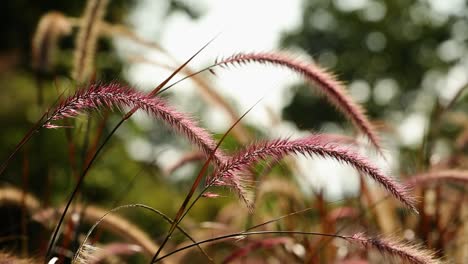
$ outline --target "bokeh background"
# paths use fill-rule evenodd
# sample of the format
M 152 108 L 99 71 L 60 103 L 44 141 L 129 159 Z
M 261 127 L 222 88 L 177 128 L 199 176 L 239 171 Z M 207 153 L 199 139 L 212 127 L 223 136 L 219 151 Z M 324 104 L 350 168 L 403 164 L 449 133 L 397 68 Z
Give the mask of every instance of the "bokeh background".
M 176 65 L 186 59 L 213 37 L 218 36 L 189 66 L 192 70 L 200 69 L 219 58 L 239 52 L 284 50 L 304 60 L 312 60 L 334 72 L 347 86 L 352 97 L 364 106 L 383 138 L 387 156 L 385 160 L 371 151 L 363 150 L 391 174 L 412 174 L 451 156 L 461 148 L 456 145 L 456 135 L 467 126 L 468 97 L 463 94 L 453 106 L 456 115 L 438 122 L 437 134 L 432 130 L 434 117 L 439 109 L 446 107 L 468 82 L 468 6 L 465 0 L 324 0 L 254 1 L 110 0 L 104 21 L 124 25 L 145 40 L 157 43 L 164 51 L 145 46 L 121 36 L 101 37 L 97 46 L 94 79 L 100 82 L 121 81 L 143 90 L 150 90 L 172 72 L 161 65 Z M 53 102 L 59 92 L 74 86 L 70 76 L 76 29 L 61 37 L 49 68 L 39 71 L 33 67 L 32 40 L 40 18 L 49 11 L 58 11 L 69 17 L 80 17 L 86 1 L 34 1 L 18 0 L 0 2 L 0 95 L 1 159 L 6 158 L 23 135 Z M 144 203 L 169 213 L 177 210 L 200 164 L 190 164 L 168 176 L 162 173 L 193 149 L 187 142 L 176 137 L 144 114 L 139 114 L 120 130 L 88 177 L 80 199 L 107 207 L 133 202 Z M 299 137 L 312 131 L 355 135 L 351 125 L 321 97 L 310 92 L 295 74 L 269 66 L 249 66 L 216 70 L 216 75 L 206 73 L 202 76 L 233 108 L 239 116 L 260 100 L 243 122 L 253 138 Z M 56 206 L 64 202 L 74 183 L 69 159 L 67 137 L 63 130 L 51 130 L 40 134 L 12 162 L 0 179 L 2 186 L 24 186 L 24 176 L 29 174 L 27 186 L 30 192 L 41 198 L 45 205 Z M 333 162 L 298 158 L 298 175 L 293 179 L 312 200 L 314 192 L 323 191 L 330 204 L 359 194 L 359 177 L 352 171 Z M 167 96 L 178 108 L 191 113 L 206 127 L 219 137 L 233 123 L 225 110 L 205 99 L 196 82 L 188 80 L 168 90 Z M 222 208 L 223 204 L 237 198 L 228 192 L 224 198 L 202 201 L 193 212 L 193 219 L 208 221 Z M 128 217 L 133 219 L 155 236 L 166 230 L 167 225 L 149 214 L 129 213 Z M 5 216 L 19 213 L 10 208 L 1 210 L 2 234 L 10 234 L 17 227 Z M 237 149 L 241 143 L 231 135 L 224 146 L 229 149 Z M 76 124 L 76 131 L 85 131 L 87 124 L 85 117 Z M 119 120 L 119 114 L 114 114 L 106 121 L 111 125 Z M 83 137 L 76 140 L 78 148 L 86 143 Z M 100 116 L 88 126 L 98 127 Z M 463 143 L 460 151 L 467 151 Z

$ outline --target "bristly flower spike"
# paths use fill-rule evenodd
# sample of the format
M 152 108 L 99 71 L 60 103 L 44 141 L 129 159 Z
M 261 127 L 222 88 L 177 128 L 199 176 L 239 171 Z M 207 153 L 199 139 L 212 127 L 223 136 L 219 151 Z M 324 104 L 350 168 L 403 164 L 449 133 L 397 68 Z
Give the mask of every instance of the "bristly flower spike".
M 86 89 L 80 89 L 73 95 L 64 100 L 52 111 L 43 127 L 48 128 L 55 128 L 60 127 L 50 122 L 62 119 L 74 117 L 83 112 L 96 110 L 102 107 L 113 109 L 113 108 L 136 107 L 164 121 L 170 128 L 183 135 L 202 150 L 205 155 L 209 156 L 215 148 L 216 144 L 209 133 L 198 125 L 193 119 L 176 110 L 160 97 L 151 98 L 133 89 L 117 84 L 100 85 L 95 84 Z M 214 160 L 217 164 L 221 164 L 224 159 L 224 155 L 218 151 L 214 156 Z
M 315 85 L 322 94 L 356 126 L 360 131 L 366 135 L 371 143 L 375 146 L 379 153 L 383 154 L 380 140 L 375 129 L 367 117 L 364 110 L 361 106 L 354 102 L 347 92 L 345 86 L 330 73 L 316 64 L 303 62 L 292 58 L 288 55 L 277 53 L 239 53 L 230 57 L 216 61 L 214 65 L 219 66 L 240 65 L 250 63 L 268 64 L 285 67 L 305 77 L 311 83 Z
M 237 190 L 239 195 L 249 204 L 244 194 L 246 189 L 242 176 L 249 173 L 250 168 L 257 163 L 268 159 L 279 160 L 290 154 L 298 154 L 316 156 L 327 158 L 331 158 L 350 165 L 360 172 L 372 178 L 379 183 L 395 197 L 408 207 L 416 212 L 415 203 L 413 198 L 409 193 L 408 189 L 391 178 L 387 176 L 363 157 L 349 148 L 342 146 L 331 141 L 329 137 L 321 135 L 311 135 L 304 138 L 293 140 L 284 139 L 268 141 L 252 145 L 232 156 L 221 166 L 214 171 L 212 178 L 216 185 L 226 186 L 230 186 Z
M 421 264 L 437 264 L 442 262 L 439 259 L 435 258 L 434 253 L 428 250 L 423 249 L 419 246 L 396 240 L 385 238 L 381 239 L 368 237 L 362 233 L 357 233 L 350 237 L 345 238 L 350 242 L 359 243 L 364 247 L 370 249 L 372 248 L 377 250 L 381 253 L 400 260 L 404 263 Z

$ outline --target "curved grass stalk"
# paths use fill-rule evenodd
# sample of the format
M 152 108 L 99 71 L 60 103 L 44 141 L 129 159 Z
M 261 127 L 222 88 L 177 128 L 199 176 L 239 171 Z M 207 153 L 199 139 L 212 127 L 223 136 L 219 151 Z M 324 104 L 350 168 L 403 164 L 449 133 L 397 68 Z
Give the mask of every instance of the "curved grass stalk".
M 192 119 L 176 110 L 159 97 L 151 98 L 127 87 L 122 86 L 118 84 L 100 85 L 95 84 L 86 89 L 82 89 L 78 91 L 72 96 L 61 102 L 52 112 L 43 127 L 48 128 L 55 128 L 60 127 L 51 123 L 54 121 L 74 117 L 85 111 L 93 111 L 98 110 L 102 107 L 111 108 L 119 108 L 130 107 L 140 109 L 164 121 L 172 129 L 182 134 L 193 143 L 199 146 L 202 151 L 207 155 L 214 149 L 215 143 L 210 134 L 196 124 Z M 214 159 L 219 165 L 222 161 L 222 154 L 217 154 Z
M 233 107 L 218 93 L 211 87 L 209 83 L 199 76 L 198 75 L 199 73 L 207 71 L 212 71 L 211 68 L 217 65 L 210 65 L 210 66 L 199 71 L 195 72 L 187 68 L 182 71 L 183 73 L 193 81 L 200 92 L 202 98 L 208 102 L 218 106 L 222 108 L 230 118 L 231 122 L 235 122 L 239 116 Z M 245 127 L 240 124 L 233 129 L 232 134 L 239 142 L 244 144 L 248 142 L 251 137 L 249 131 Z M 143 57 L 131 57 L 130 60 L 139 63 L 144 63 L 154 65 L 166 69 L 171 70 L 175 69 L 171 66 L 167 65 L 156 62 Z M 162 52 L 166 52 L 163 49 Z
M 16 154 L 32 137 L 36 132 L 38 132 L 41 127 L 48 121 L 46 117 L 47 117 L 47 112 L 41 116 L 41 117 L 29 130 L 15 147 L 8 157 L 2 164 L 0 167 L 0 175 L 5 171 L 8 166 L 10 162 Z
M 75 44 L 76 46 L 74 54 L 73 68 L 72 77 L 79 83 L 83 83 L 91 72 L 92 70 L 92 61 L 95 56 L 97 40 L 99 36 L 99 25 L 105 13 L 108 0 L 88 0 L 86 6 L 83 18 L 80 20 L 81 26 L 76 38 Z
M 187 164 L 198 161 L 202 160 L 205 156 L 205 155 L 199 152 L 191 152 L 186 154 L 175 163 L 171 165 L 167 168 L 164 171 L 164 175 L 168 176 L 172 174 L 173 172 Z
M 40 263 L 35 260 L 31 258 L 20 258 L 13 255 L 9 253 L 5 252 L 0 252 L 0 256 L 1 262 L 6 264 L 6 263 L 25 264 L 35 264 Z
M 258 102 L 250 108 L 225 132 L 213 151 L 201 168 L 186 197 L 179 209 L 174 220 L 174 221 L 160 247 L 153 256 L 152 261 L 153 263 L 157 258 L 163 248 L 170 238 L 175 229 L 176 225 L 180 223 L 194 205 L 202 196 L 211 184 L 208 184 L 200 193 L 190 205 L 189 203 L 196 190 L 200 184 L 207 171 L 209 165 L 215 154 L 217 149 L 218 149 L 229 133 L 256 105 Z M 190 206 L 187 208 L 188 205 Z
M 99 21 L 99 32 L 103 35 L 124 37 L 146 47 L 159 51 L 167 56 L 174 61 L 177 61 L 168 52 L 155 42 L 149 41 L 139 36 L 125 26 L 123 25 L 110 24 L 103 21 Z M 201 78 L 197 77 L 199 72 L 194 72 L 187 68 L 181 69 L 187 76 L 191 76 L 204 97 L 222 107 L 230 117 L 233 122 L 238 118 L 236 111 L 207 83 Z M 238 126 L 233 131 L 233 135 L 242 143 L 247 143 L 249 136 L 248 132 L 243 126 Z M 82 27 L 82 19 L 67 17 L 66 20 L 71 26 L 75 26 Z M 154 64 L 156 63 L 145 58 L 135 58 L 137 61 Z M 167 65 L 162 66 L 176 72 L 176 69 Z
M 236 190 L 240 190 L 239 195 L 249 206 L 249 200 L 245 197 L 246 186 L 241 176 L 249 173 L 249 169 L 257 163 L 268 159 L 279 160 L 287 155 L 294 154 L 298 154 L 331 158 L 347 164 L 351 166 L 360 172 L 372 178 L 379 183 L 396 198 L 409 208 L 416 212 L 415 202 L 413 198 L 409 193 L 408 189 L 383 173 L 366 159 L 357 153 L 330 141 L 328 137 L 320 135 L 312 135 L 304 138 L 293 140 L 274 140 L 252 145 L 234 155 L 221 166 L 214 171 L 211 177 L 216 181 L 215 185 L 224 186 L 232 186 Z
M 242 232 L 234 233 L 203 240 L 177 249 L 167 254 L 155 259 L 152 263 L 156 263 L 172 255 L 184 250 L 194 247 L 194 246 L 224 240 L 230 238 L 242 239 L 247 236 L 257 235 L 274 234 L 284 234 L 293 235 L 291 234 L 300 235 L 311 235 L 324 236 L 336 238 L 341 238 L 345 239 L 347 237 L 338 235 L 330 234 L 326 234 L 314 232 L 292 231 L 251 231 L 247 232 Z
M 75 196 L 80 188 L 84 178 L 94 162 L 97 158 L 99 154 L 110 139 L 115 133 L 119 127 L 139 109 L 139 106 L 135 106 L 133 109 L 128 112 L 112 130 L 109 134 L 104 140 L 102 144 L 98 147 L 94 155 L 93 155 L 84 169 L 76 184 L 74 189 L 71 194 L 69 199 L 53 233 L 45 256 L 45 260 L 48 258 L 55 243 L 55 241 L 68 209 Z M 194 58 L 214 40 L 214 37 L 200 49 L 175 71 L 169 76 L 152 91 L 148 94 L 148 98 L 154 97 L 156 95 L 161 92 L 165 85 L 181 70 Z
M 111 217 L 111 219 L 115 219 L 110 214 L 122 209 L 131 208 L 142 208 L 150 211 L 157 214 L 169 223 L 173 224 L 175 222 L 166 215 L 158 210 L 146 205 L 142 204 L 132 204 L 128 205 L 123 205 L 112 209 L 104 213 L 101 209 L 100 214 L 92 214 L 96 217 L 93 218 L 94 224 L 90 229 L 87 234 L 84 240 L 75 254 L 74 261 L 79 258 L 79 256 L 83 251 L 87 241 L 92 233 L 96 227 L 105 221 L 106 224 L 108 222 L 107 218 Z M 152 240 L 148 238 L 144 239 L 145 243 L 138 243 L 145 251 L 150 257 L 155 252 L 158 247 L 151 241 Z M 115 226 L 119 228 L 123 232 L 131 234 L 135 234 L 134 230 L 138 230 L 135 228 L 129 228 L 129 225 L 116 224 Z M 194 239 L 182 228 L 177 224 L 176 224 L 176 228 L 184 234 L 188 238 L 195 243 L 196 243 Z M 200 251 L 207 257 L 210 262 L 212 262 L 211 258 L 207 254 L 201 247 L 199 247 Z M 139 234 L 139 237 L 146 237 L 145 233 L 141 233 L 136 232 Z M 133 240 L 133 242 L 138 242 L 142 240 L 140 239 L 136 240 Z
M 422 264 L 432 264 L 441 263 L 441 261 L 436 258 L 433 252 L 423 249 L 417 245 L 412 245 L 406 242 L 399 241 L 394 239 L 385 238 L 381 239 L 368 237 L 362 233 L 358 233 L 346 238 L 349 242 L 361 244 L 364 248 L 375 249 L 381 253 L 387 255 L 391 257 L 407 263 Z
M 269 238 L 263 239 L 256 241 L 254 241 L 250 243 L 245 246 L 238 249 L 233 252 L 222 261 L 223 264 L 231 263 L 237 259 L 244 257 L 251 253 L 253 251 L 260 249 L 268 249 L 273 247 L 279 245 L 290 243 L 292 239 L 289 237 L 276 237 L 274 238 Z
M 435 171 L 424 173 L 419 174 L 412 176 L 410 176 L 406 182 L 406 184 L 414 187 L 423 186 L 431 183 L 440 182 L 454 182 L 468 184 L 468 171 L 462 170 L 441 170 L 439 171 Z
M 85 206 L 78 204 L 74 207 L 76 211 L 82 211 L 81 215 L 86 223 L 95 223 L 98 221 L 102 224 L 104 228 L 129 240 L 138 245 L 147 255 L 151 257 L 158 247 L 141 229 L 121 217 L 114 215 L 109 215 L 110 211 L 94 206 Z M 23 197 L 25 197 L 25 202 L 26 208 L 30 213 L 34 220 L 47 226 L 51 219 L 55 219 L 55 210 L 51 208 L 41 210 L 40 202 L 32 195 L 16 188 L 12 187 L 0 188 L 0 204 L 9 204 L 21 206 L 23 202 Z M 111 212 L 126 208 L 133 207 L 143 208 L 157 214 L 170 224 L 174 221 L 158 210 L 146 205 L 138 204 L 131 205 L 121 206 Z M 183 228 L 177 225 L 176 228 L 192 242 L 196 242 Z M 208 260 L 212 260 L 200 246 L 199 250 L 206 256 Z
M 58 43 L 60 37 L 70 34 L 72 30 L 72 24 L 61 12 L 51 11 L 42 16 L 39 22 L 33 37 L 32 46 L 32 65 L 35 70 L 42 72 L 47 72 L 50 70 L 52 61 L 56 51 Z
M 374 127 L 368 119 L 363 108 L 359 105 L 348 95 L 344 85 L 331 74 L 317 65 L 312 63 L 307 63 L 293 59 L 287 55 L 279 53 L 239 53 L 224 59 L 216 61 L 215 65 L 219 66 L 240 65 L 252 63 L 268 64 L 285 67 L 305 77 L 307 81 L 317 86 L 319 92 L 323 93 L 328 100 L 339 110 L 363 133 L 367 136 L 369 140 L 381 154 L 382 152 L 381 142 Z
M 181 251 L 188 249 L 197 245 L 219 241 L 231 238 L 242 238 L 247 236 L 272 234 L 283 235 L 309 235 L 335 238 L 342 239 L 354 244 L 359 244 L 366 248 L 370 248 L 377 249 L 381 254 L 385 254 L 408 263 L 417 264 L 433 264 L 442 263 L 437 259 L 436 259 L 431 251 L 426 250 L 414 245 L 410 245 L 407 243 L 389 239 L 381 239 L 368 237 L 361 233 L 355 234 L 351 236 L 313 232 L 293 231 L 252 231 L 248 232 L 239 232 L 211 238 L 194 243 L 175 250 L 159 258 L 152 262 L 153 264 Z
M 91 264 L 100 263 L 107 258 L 111 257 L 115 257 L 119 255 L 132 255 L 141 252 L 141 248 L 138 245 L 122 243 L 111 243 L 105 245 L 101 247 L 97 247 L 89 245 L 86 245 L 84 250 L 85 254 L 82 254 L 80 259 L 77 259 L 76 263 L 83 264 Z M 115 260 L 113 259 L 108 261 Z

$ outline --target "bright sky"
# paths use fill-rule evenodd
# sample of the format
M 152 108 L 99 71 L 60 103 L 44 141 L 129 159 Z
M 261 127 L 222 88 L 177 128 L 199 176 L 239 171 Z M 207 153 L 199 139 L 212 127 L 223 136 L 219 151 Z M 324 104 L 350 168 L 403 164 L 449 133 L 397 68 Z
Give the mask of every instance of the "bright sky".
M 131 13 L 129 21 L 136 29 L 139 34 L 156 40 L 175 57 L 180 61 L 184 61 L 209 40 L 219 33 L 219 37 L 190 64 L 192 69 L 199 69 L 214 62 L 217 57 L 228 56 L 238 52 L 261 51 L 277 50 L 281 32 L 293 29 L 299 22 L 301 13 L 299 0 L 278 1 L 258 0 L 219 1 L 213 0 L 193 1 L 204 10 L 201 18 L 197 20 L 191 20 L 187 15 L 180 13 L 175 13 L 163 21 L 160 16 L 165 12 L 164 1 L 155 1 L 146 0 L 138 2 L 139 6 Z M 239 107 L 239 112 L 245 111 L 261 98 L 261 104 L 252 111 L 247 118 L 248 121 L 266 126 L 270 123 L 264 106 L 271 107 L 276 114 L 280 114 L 280 110 L 286 102 L 284 90 L 293 79 L 294 74 L 270 67 L 260 66 L 249 66 L 217 71 L 218 76 L 215 80 L 217 91 L 229 98 L 234 98 Z M 134 83 L 142 87 L 150 88 L 159 80 L 166 76 L 168 72 L 147 64 L 132 64 L 127 72 L 127 77 Z M 193 94 L 193 88 L 189 85 L 182 85 L 173 90 L 177 94 Z M 230 125 L 225 122 L 206 122 L 220 127 L 210 128 L 221 131 Z M 146 50 L 145 57 L 157 60 L 161 58 L 153 51 Z M 215 115 L 206 118 L 223 118 Z

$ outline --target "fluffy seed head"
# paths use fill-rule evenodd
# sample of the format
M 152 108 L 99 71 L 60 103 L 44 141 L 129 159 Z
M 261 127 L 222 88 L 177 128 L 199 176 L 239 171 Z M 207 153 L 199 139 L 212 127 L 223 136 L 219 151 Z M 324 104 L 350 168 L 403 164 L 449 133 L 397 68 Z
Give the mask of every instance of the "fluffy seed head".
M 131 108 L 137 107 L 149 114 L 165 122 L 169 128 L 184 136 L 195 145 L 199 146 L 205 155 L 209 156 L 215 148 L 216 144 L 209 133 L 198 125 L 193 119 L 178 111 L 161 98 L 157 97 L 151 98 L 139 92 L 127 87 L 116 84 L 101 85 L 95 84 L 88 88 L 79 90 L 73 95 L 62 101 L 51 113 L 47 121 L 43 126 L 47 128 L 56 127 L 51 121 L 74 117 L 85 111 L 94 111 L 100 109 L 101 107 L 110 109 L 130 107 Z M 224 158 L 223 154 L 217 151 L 214 157 L 214 161 L 219 165 Z
M 278 237 L 274 238 L 269 238 L 252 242 L 247 245 L 236 250 L 223 260 L 222 264 L 230 263 L 249 254 L 253 251 L 259 249 L 265 249 L 273 247 L 278 245 L 285 244 L 291 242 L 291 238 L 289 237 Z
M 51 11 L 41 17 L 34 35 L 32 43 L 32 65 L 35 70 L 42 72 L 49 72 L 53 63 L 54 57 L 60 37 L 70 34 L 72 30 L 72 26 L 71 24 L 64 15 L 58 12 Z
M 240 53 L 227 58 L 217 61 L 216 65 L 224 66 L 233 65 L 239 65 L 249 63 L 256 63 L 276 65 L 285 67 L 305 77 L 307 81 L 313 84 L 317 87 L 319 92 L 325 95 L 328 100 L 349 119 L 350 119 L 357 128 L 368 137 L 371 143 L 376 147 L 379 152 L 382 152 L 380 140 L 373 126 L 366 116 L 363 108 L 354 102 L 347 92 L 344 85 L 331 74 L 317 65 L 312 63 L 308 63 L 296 60 L 287 55 L 279 53 Z
M 348 241 L 354 243 L 359 243 L 364 247 L 370 249 L 375 249 L 384 254 L 388 255 L 406 263 L 419 264 L 432 264 L 441 263 L 440 260 L 436 259 L 433 252 L 423 249 L 416 245 L 412 245 L 408 243 L 396 240 L 390 239 L 383 239 L 367 237 L 364 233 L 357 233 L 352 236 L 347 238 Z
M 93 263 L 96 261 L 97 257 L 100 253 L 101 249 L 97 247 L 90 244 L 86 244 L 81 247 L 72 261 L 72 264 L 88 264 Z
M 312 135 L 304 138 L 293 140 L 284 139 L 269 141 L 252 145 L 234 155 L 218 168 L 214 172 L 213 181 L 218 185 L 229 185 L 239 192 L 240 198 L 244 198 L 245 189 L 242 183 L 242 179 L 239 175 L 243 173 L 248 173 L 250 168 L 257 163 L 268 159 L 279 160 L 287 155 L 294 154 L 317 156 L 325 158 L 331 158 L 349 165 L 353 167 L 360 172 L 372 178 L 379 183 L 388 191 L 405 205 L 415 211 L 414 201 L 407 188 L 386 175 L 359 154 L 347 148 L 329 141 L 329 137 L 320 135 Z

